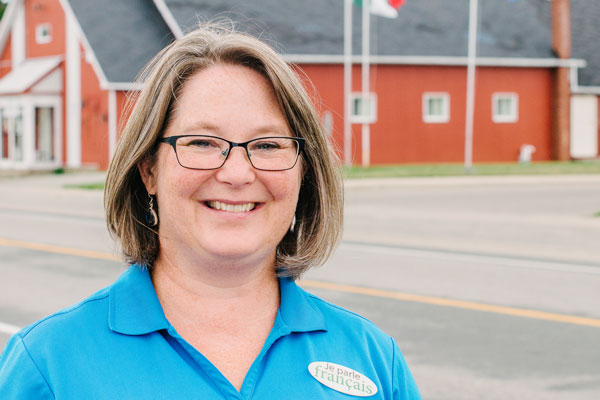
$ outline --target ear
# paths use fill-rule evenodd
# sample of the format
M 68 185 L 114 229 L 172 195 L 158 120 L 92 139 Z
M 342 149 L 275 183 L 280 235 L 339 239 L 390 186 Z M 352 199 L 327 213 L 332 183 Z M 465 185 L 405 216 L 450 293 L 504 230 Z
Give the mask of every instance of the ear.
M 155 161 L 150 157 L 145 157 L 138 165 L 138 169 L 139 173 L 149 195 L 156 195 L 156 182 L 155 165 Z

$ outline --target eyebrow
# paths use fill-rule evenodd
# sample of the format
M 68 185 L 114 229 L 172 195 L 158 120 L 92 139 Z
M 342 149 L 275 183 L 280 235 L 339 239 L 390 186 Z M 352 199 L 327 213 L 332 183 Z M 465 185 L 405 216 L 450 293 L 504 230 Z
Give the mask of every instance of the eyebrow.
M 265 125 L 259 126 L 252 129 L 253 135 L 257 135 L 274 133 L 278 135 L 285 135 L 293 133 L 290 128 L 284 125 L 278 124 L 267 124 Z M 183 128 L 182 130 L 182 134 L 193 134 L 198 131 L 209 131 L 213 134 L 217 135 L 217 134 L 221 133 L 219 127 L 213 124 L 209 123 L 199 122 L 201 123 L 192 124 Z

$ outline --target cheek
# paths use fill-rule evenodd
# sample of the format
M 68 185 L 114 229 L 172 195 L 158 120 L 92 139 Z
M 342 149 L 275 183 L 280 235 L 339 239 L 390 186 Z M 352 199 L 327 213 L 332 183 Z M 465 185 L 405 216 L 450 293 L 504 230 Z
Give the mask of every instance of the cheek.
M 181 167 L 178 165 L 167 165 L 159 176 L 159 187 L 158 185 L 159 199 L 163 198 L 163 206 L 165 202 L 171 203 L 170 208 L 176 209 L 184 207 L 188 204 L 187 200 L 192 200 L 197 192 L 203 188 L 210 174 L 205 171 L 198 171 L 186 169 Z
M 286 179 L 281 182 L 277 189 L 281 201 L 285 203 L 286 207 L 290 208 L 290 213 L 294 213 L 298 199 L 300 187 L 301 182 L 299 176 L 292 175 Z

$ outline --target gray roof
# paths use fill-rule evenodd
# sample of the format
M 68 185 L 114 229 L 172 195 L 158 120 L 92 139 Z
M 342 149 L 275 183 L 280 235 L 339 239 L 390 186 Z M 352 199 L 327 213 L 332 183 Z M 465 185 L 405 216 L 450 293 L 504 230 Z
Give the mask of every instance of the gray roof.
M 161 49 L 174 39 L 171 32 L 151 0 L 69 0 L 72 9 L 109 82 L 133 82 L 144 65 Z
M 192 29 L 197 22 L 226 17 L 241 23 L 240 28 L 268 39 L 284 54 L 343 54 L 343 0 L 165 0 L 174 16 L 184 30 Z M 466 56 L 467 50 L 468 10 L 469 0 L 407 0 L 395 20 L 372 16 L 371 53 L 382 55 Z M 551 3 L 547 0 L 479 0 L 478 55 L 484 57 L 555 58 L 551 43 Z M 588 66 L 580 70 L 578 82 L 582 85 L 600 86 L 600 1 L 584 0 L 571 0 L 573 57 L 588 60 Z M 361 50 L 360 8 L 353 6 L 353 52 L 358 55 Z
M 185 30 L 191 29 L 198 22 L 220 17 L 228 17 L 241 22 L 243 29 L 266 36 L 279 43 L 279 49 L 286 54 L 343 54 L 343 0 L 181 0 L 165 0 L 176 19 Z M 372 16 L 371 54 L 386 55 L 465 56 L 467 52 L 468 0 L 407 0 L 396 19 Z M 549 18 L 544 11 L 550 4 L 545 0 L 480 0 L 480 22 L 478 51 L 481 56 L 510 57 L 554 57 L 550 47 L 550 35 Z M 358 54 L 361 50 L 360 8 L 353 5 L 354 27 L 354 52 Z
M 343 51 L 343 0 L 164 0 L 184 32 L 192 29 L 200 21 L 229 18 L 239 23 L 239 28 L 262 38 L 284 54 L 323 55 L 341 55 Z M 173 36 L 151 0 L 68 0 L 72 7 L 109 81 L 114 82 L 131 82 L 146 62 L 163 47 L 173 40 Z M 439 56 L 467 56 L 468 0 L 407 0 L 396 19 L 372 16 L 371 53 L 381 55 Z M 550 0 L 479 0 L 478 57 L 555 58 L 551 44 Z M 580 70 L 579 81 L 581 85 L 600 86 L 600 23 L 600 1 L 584 0 L 572 0 L 573 57 L 588 60 L 588 67 Z M 354 26 L 353 37 L 354 53 L 359 54 L 361 50 L 360 7 L 353 6 Z
M 579 84 L 583 86 L 600 86 L 600 1 L 578 0 L 571 0 L 571 21 L 573 34 L 572 35 L 572 57 L 586 60 L 588 64 L 585 68 L 579 70 Z

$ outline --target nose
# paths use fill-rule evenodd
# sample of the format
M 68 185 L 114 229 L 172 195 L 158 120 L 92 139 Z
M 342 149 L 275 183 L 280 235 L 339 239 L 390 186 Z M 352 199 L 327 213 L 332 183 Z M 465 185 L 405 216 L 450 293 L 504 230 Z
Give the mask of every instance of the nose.
M 256 179 L 255 171 L 249 160 L 245 149 L 241 147 L 233 147 L 230 151 L 225 163 L 222 167 L 217 170 L 216 177 L 218 181 L 236 186 L 244 185 L 252 182 Z

